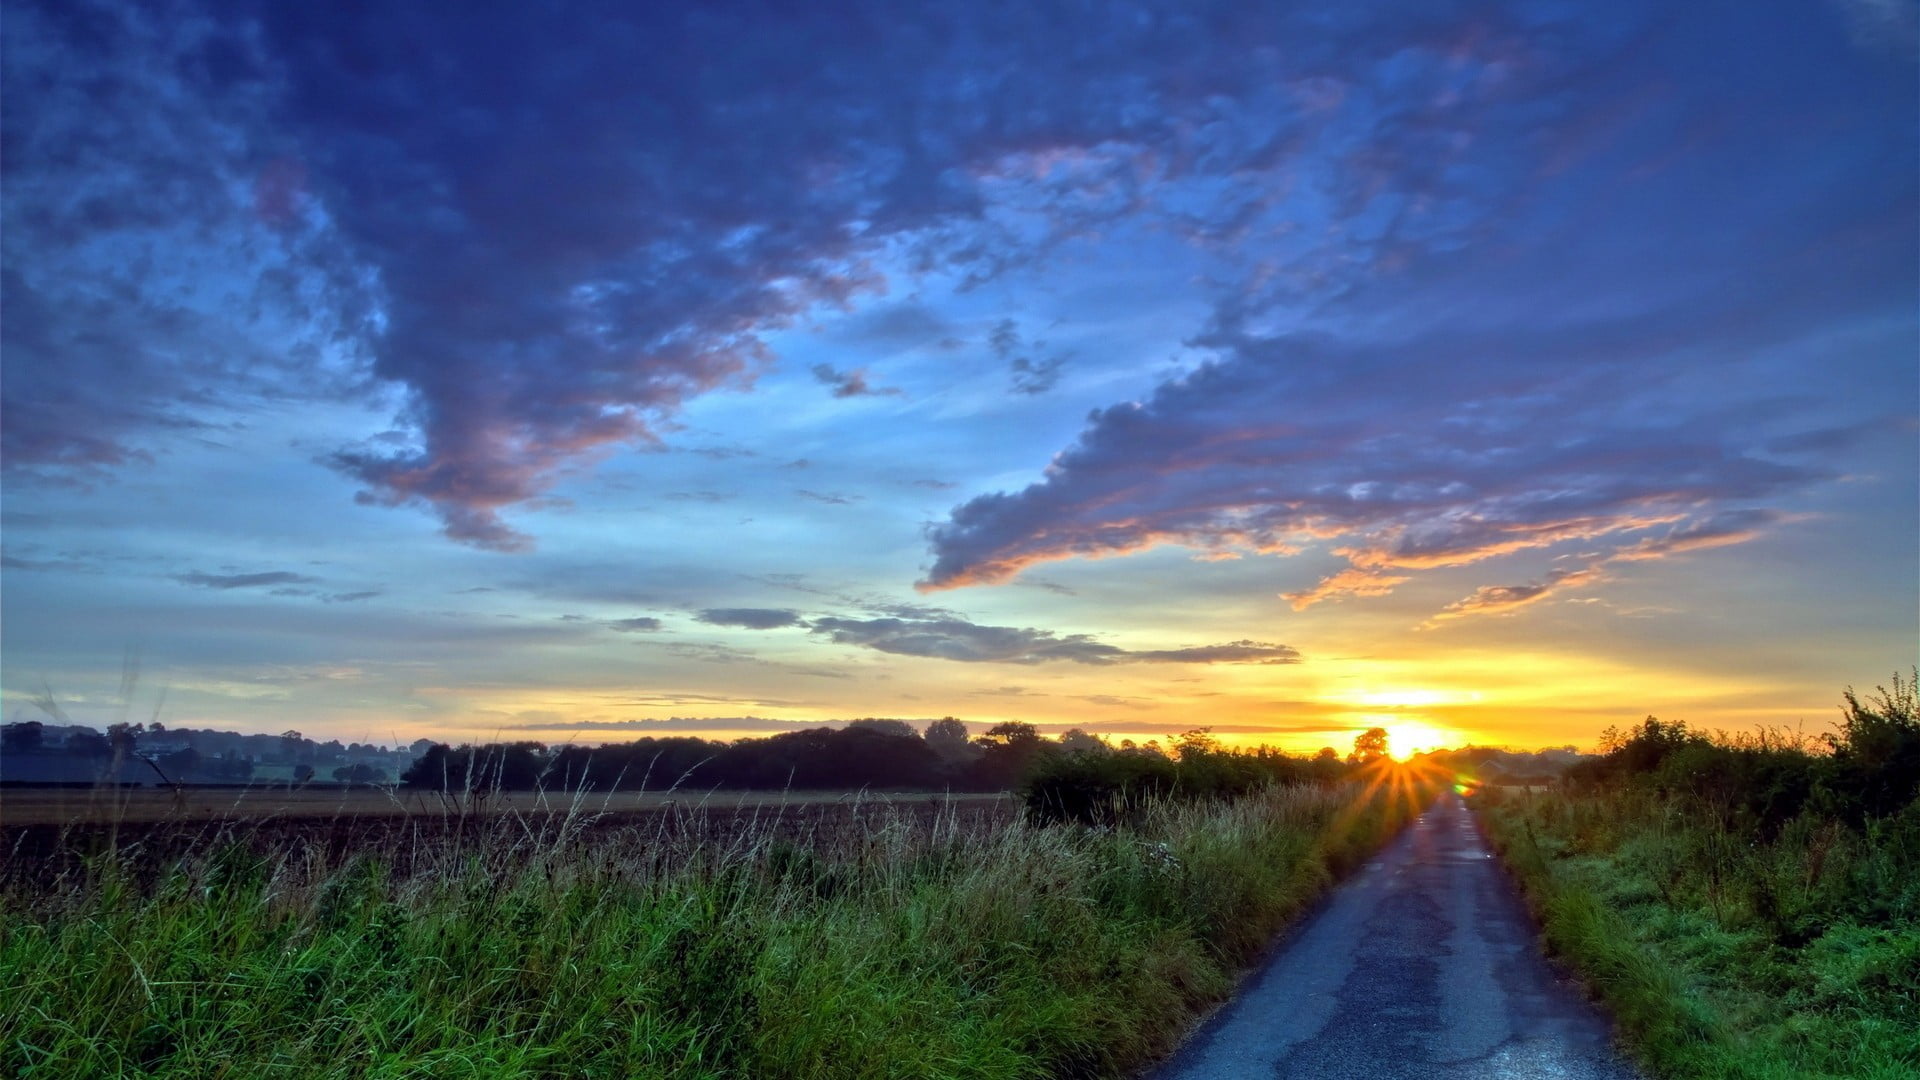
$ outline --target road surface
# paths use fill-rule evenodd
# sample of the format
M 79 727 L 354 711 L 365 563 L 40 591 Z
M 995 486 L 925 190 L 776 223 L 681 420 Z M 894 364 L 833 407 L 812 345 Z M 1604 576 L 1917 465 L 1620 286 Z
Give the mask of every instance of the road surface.
M 1640 1076 L 1612 1048 L 1609 1023 L 1545 959 L 1520 898 L 1461 799 L 1449 793 L 1330 897 L 1174 1058 L 1154 1074 L 1155 1080 L 1518 1078 L 1626 1080 Z

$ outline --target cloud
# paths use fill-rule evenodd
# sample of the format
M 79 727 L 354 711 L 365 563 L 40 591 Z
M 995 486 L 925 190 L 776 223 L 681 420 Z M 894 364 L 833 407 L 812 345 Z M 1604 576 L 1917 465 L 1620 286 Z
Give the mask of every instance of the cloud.
M 861 620 L 825 616 L 812 621 L 810 630 L 838 644 L 857 645 L 892 654 L 970 662 L 997 662 L 1031 664 L 1059 661 L 1098 665 L 1117 663 L 1126 656 L 1125 650 L 1098 642 L 1084 634 L 1060 636 L 1048 631 L 1025 628 L 984 626 L 957 619 L 918 619 L 884 618 Z
M 1368 597 L 1386 595 L 1395 587 L 1411 579 L 1407 576 L 1384 573 L 1377 570 L 1348 567 L 1324 578 L 1311 589 L 1281 594 L 1296 611 L 1304 610 L 1319 602 L 1354 597 Z
M 1835 6 L 1844 13 L 1854 42 L 1864 50 L 1892 53 L 1910 61 L 1920 54 L 1920 15 L 1911 3 L 1900 0 L 1833 0 Z
M 830 505 L 851 505 L 861 500 L 859 496 L 819 492 L 807 489 L 796 489 L 796 494 L 808 499 Z
M 862 396 L 900 396 L 905 392 L 895 387 L 877 388 L 869 384 L 864 369 L 841 371 L 826 363 L 812 365 L 811 372 L 818 381 L 832 388 L 832 397 L 837 398 L 846 398 Z
M 1507 614 L 1545 599 L 1553 594 L 1590 586 L 1606 580 L 1604 568 L 1612 563 L 1648 561 L 1743 543 L 1758 536 L 1763 527 L 1788 519 L 1789 515 L 1771 509 L 1753 508 L 1726 511 L 1673 529 L 1660 537 L 1648 537 L 1617 549 L 1583 568 L 1554 570 L 1542 581 L 1534 584 L 1482 586 L 1475 593 L 1442 609 L 1422 628 L 1431 628 L 1436 621 L 1482 614 Z M 1643 614 L 1639 608 L 1622 614 Z
M 772 732 L 839 727 L 841 722 L 784 720 L 759 717 L 679 717 L 615 720 L 549 718 L 545 716 L 535 717 L 529 714 L 526 720 L 512 724 L 514 730 L 569 732 L 618 732 L 641 736 L 657 732 L 747 731 Z
M 801 625 L 803 621 L 799 612 L 786 609 L 744 608 L 714 608 L 700 611 L 696 616 L 697 621 L 712 625 L 761 630 L 781 628 Z
M 756 654 L 730 646 L 716 643 L 684 642 L 661 642 L 645 641 L 636 643 L 645 647 L 659 649 L 679 658 L 698 662 L 728 665 L 733 664 L 765 664 Z
M 1645 538 L 1612 554 L 1611 561 L 1629 562 L 1657 559 L 1675 555 L 1744 543 L 1758 536 L 1764 527 L 1786 520 L 1789 516 L 1777 510 L 1754 508 L 1726 512 L 1677 528 L 1662 536 Z
M 1033 395 L 1044 393 L 1056 385 L 1069 355 L 1065 353 L 1043 355 L 1046 343 L 1042 340 L 1023 345 L 1017 323 L 1011 319 L 1004 319 L 994 325 L 988 336 L 988 343 L 1000 360 L 1008 366 L 1012 388 L 1018 393 Z
M 1168 650 L 1136 651 L 1130 655 L 1136 661 L 1154 663 L 1179 663 L 1291 664 L 1300 662 L 1300 652 L 1289 646 L 1243 639 L 1225 644 Z
M 661 630 L 663 625 L 661 620 L 655 617 L 633 617 L 608 621 L 606 625 L 612 629 L 624 632 L 653 632 Z
M 0 568 L 29 571 L 96 573 L 100 572 L 100 567 L 92 563 L 69 557 L 50 559 L 27 558 L 9 553 L 0 554 Z
M 931 562 L 918 587 L 933 590 L 1002 583 L 1048 561 L 1124 556 L 1167 544 L 1279 555 L 1309 549 L 1345 557 L 1348 569 L 1286 597 L 1299 607 L 1330 598 L 1378 595 L 1421 571 L 1577 543 L 1606 556 L 1673 529 L 1683 534 L 1735 508 L 1785 503 L 1835 479 L 1831 419 L 1857 407 L 1843 381 L 1819 373 L 1819 364 L 1846 362 L 1859 378 L 1910 388 L 1912 367 L 1877 345 L 1835 361 L 1836 327 L 1898 326 L 1911 342 L 1918 174 L 1874 166 L 1865 136 L 1832 134 L 1830 145 L 1852 168 L 1794 171 L 1726 203 L 1705 192 L 1778 143 L 1766 109 L 1727 110 L 1712 80 L 1692 79 L 1671 57 L 1714 36 L 1706 21 L 1689 18 L 1607 34 L 1573 22 L 1555 48 L 1509 22 L 1451 40 L 1474 88 L 1388 100 L 1368 80 L 1344 80 L 1336 115 L 1360 123 L 1349 152 L 1327 159 L 1310 146 L 1285 153 L 1341 205 L 1311 216 L 1314 235 L 1273 241 L 1274 254 L 1222 282 L 1205 325 L 1184 343 L 1204 361 L 1137 398 L 1096 410 L 1032 485 L 969 498 L 928 530 Z M 1836 121 L 1873 99 L 1868 80 L 1830 84 L 1775 25 L 1768 60 L 1784 102 Z M 1611 116 L 1626 92 L 1659 77 L 1658 122 Z M 1536 105 L 1556 116 L 1553 140 L 1524 115 Z M 1811 451 L 1784 460 L 1780 446 Z
M 1724 44 L 1722 19 L 1661 4 L 1547 13 L 1488 5 L 1089 9 L 1034 20 L 1022 5 L 936 3 L 931 21 L 904 20 L 878 0 L 847 0 L 774 20 L 698 5 L 597 6 L 567 17 L 529 8 L 477 22 L 439 4 L 307 5 L 243 1 L 198 8 L 19 3 L 9 14 L 6 221 L 3 455 L 12 474 L 90 479 L 152 460 L 167 440 L 288 398 L 397 399 L 396 431 L 322 454 L 372 505 L 424 507 L 455 541 L 510 552 L 533 544 L 509 519 L 599 459 L 666 440 L 689 401 L 748 386 L 773 362 L 768 337 L 820 315 L 871 319 L 867 333 L 911 341 L 938 327 L 903 305 L 857 310 L 926 280 L 971 287 L 1111 231 L 1184 238 L 1220 310 L 1191 342 L 1219 363 L 1189 387 L 1101 411 L 1040 490 L 967 503 L 936 533 L 933 588 L 1000 580 L 1033 562 L 1242 535 L 1392 545 L 1438 528 L 1441 555 L 1474 552 L 1477 533 L 1618 519 L 1647 499 L 1663 514 L 1685 501 L 1651 483 L 1648 463 L 1671 450 L 1710 503 L 1741 484 L 1770 496 L 1795 484 L 1706 414 L 1666 361 L 1719 341 L 1728 370 L 1818 322 L 1912 307 L 1914 179 L 1905 136 L 1914 126 L 1906 68 L 1848 63 L 1830 12 L 1768 11 L 1741 54 L 1766 92 L 1734 109 L 1724 69 L 1691 62 Z M 1003 358 L 1016 392 L 1052 387 L 1065 357 L 1011 342 Z M 1796 162 L 1727 197 L 1728 179 L 1780 158 L 1779 115 L 1805 116 Z M 1887 4 L 1858 3 L 1861 26 L 1886 27 Z M 1208 393 L 1239 378 L 1265 384 L 1237 400 Z M 1620 102 L 1645 91 L 1651 107 L 1620 116 Z M 1117 483 L 1136 459 L 1149 475 Z
M 11 482 L 96 482 L 118 469 L 154 463 L 171 442 L 219 432 L 260 408 L 292 394 L 328 398 L 348 393 L 371 297 L 339 235 L 310 213 L 299 178 L 286 165 L 266 89 L 243 73 L 259 70 L 260 52 L 244 30 L 217 19 L 177 19 L 138 5 L 26 3 L 8 9 L 6 65 L 0 67 L 0 99 L 6 100 L 7 181 L 0 195 L 7 227 L 0 239 L 6 317 L 0 324 L 0 456 Z M 271 174 L 275 198 L 265 207 L 254 194 Z
M 221 590 L 282 585 L 295 585 L 316 583 L 319 579 L 289 571 L 272 571 L 255 573 L 226 575 L 191 572 L 174 576 L 175 580 L 187 585 Z
M 1531 584 L 1507 586 L 1482 586 L 1471 595 L 1448 605 L 1433 616 L 1426 626 L 1430 628 L 1434 622 L 1475 615 L 1505 615 L 1545 599 L 1555 593 L 1591 585 L 1603 580 L 1602 572 L 1598 566 L 1575 570 L 1557 570 L 1550 572 L 1543 581 Z
M 1131 651 L 1097 641 L 1086 634 L 1063 635 L 1040 629 L 979 625 L 958 617 L 856 619 L 824 617 L 811 620 L 810 632 L 826 636 L 832 643 L 858 646 L 892 654 L 967 662 L 1030 664 L 1066 662 L 1100 666 L 1123 663 L 1294 663 L 1300 658 L 1297 651 L 1287 646 L 1246 640 L 1220 645 L 1168 650 Z

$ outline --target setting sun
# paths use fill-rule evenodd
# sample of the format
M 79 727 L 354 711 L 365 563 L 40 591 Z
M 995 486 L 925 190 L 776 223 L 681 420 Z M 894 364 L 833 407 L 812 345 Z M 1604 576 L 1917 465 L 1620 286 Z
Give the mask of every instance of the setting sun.
M 1456 744 L 1460 741 L 1457 734 L 1430 725 L 1414 722 L 1398 722 L 1383 725 L 1388 732 L 1390 757 L 1404 762 L 1416 754 L 1443 748 Z

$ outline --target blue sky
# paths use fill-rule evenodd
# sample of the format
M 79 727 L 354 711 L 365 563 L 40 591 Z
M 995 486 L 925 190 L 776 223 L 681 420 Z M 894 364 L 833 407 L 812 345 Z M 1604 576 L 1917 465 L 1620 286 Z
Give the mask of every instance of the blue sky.
M 483 18 L 401 3 L 366 12 L 236 3 L 8 5 L 0 182 L 3 213 L 4 712 L 12 720 L 49 689 L 79 718 L 118 719 L 124 657 L 140 663 L 134 710 L 169 722 L 374 739 L 756 732 L 856 715 L 1021 719 L 1142 737 L 1196 726 L 1307 750 L 1383 722 L 1410 740 L 1573 744 L 1650 712 L 1715 727 L 1825 722 L 1840 690 L 1912 662 L 1918 635 L 1916 8 L 1856 0 L 1748 5 L 1580 4 L 1139 5 L 1085 11 L 1038 4 L 568 5 Z

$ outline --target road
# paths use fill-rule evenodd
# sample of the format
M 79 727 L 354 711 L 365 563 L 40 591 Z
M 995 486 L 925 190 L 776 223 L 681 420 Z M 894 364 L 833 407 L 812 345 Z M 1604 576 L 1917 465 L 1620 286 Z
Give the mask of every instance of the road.
M 1546 961 L 1517 890 L 1497 861 L 1464 801 L 1450 792 L 1325 901 L 1275 954 L 1154 1078 L 1160 1080 L 1519 1078 L 1626 1080 L 1640 1076 L 1612 1048 L 1609 1023 Z

